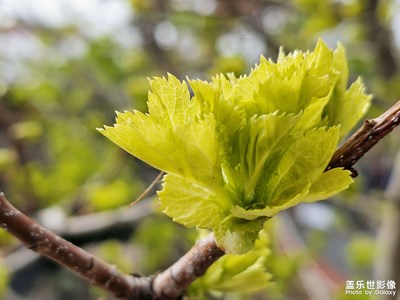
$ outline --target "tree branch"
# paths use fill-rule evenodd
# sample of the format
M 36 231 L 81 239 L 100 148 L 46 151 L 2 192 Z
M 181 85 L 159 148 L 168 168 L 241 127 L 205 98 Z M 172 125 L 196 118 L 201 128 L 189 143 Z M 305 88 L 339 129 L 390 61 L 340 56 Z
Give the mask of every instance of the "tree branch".
M 54 233 L 44 228 L 11 205 L 7 200 L 4 194 L 0 192 L 0 226 L 9 232 L 25 244 L 30 249 L 56 262 L 89 281 L 93 285 L 103 289 L 121 298 L 130 300 L 147 299 L 179 299 L 184 293 L 186 289 L 195 279 L 204 274 L 210 265 L 223 255 L 224 251 L 217 247 L 213 234 L 197 242 L 195 246 L 179 260 L 168 269 L 154 276 L 146 277 L 135 277 L 121 273 L 113 266 L 93 256 L 81 248 L 72 244 Z
M 169 268 L 156 276 L 153 282 L 153 290 L 156 295 L 160 295 L 164 299 L 177 299 L 183 295 L 187 287 L 197 278 L 203 275 L 212 263 L 213 263 L 226 253 L 217 246 L 213 234 L 211 234 L 203 239 L 198 241 L 196 245 L 173 265 Z
M 79 275 L 89 280 L 91 284 L 97 286 L 114 294 L 115 296 L 127 299 L 150 299 L 150 287 L 148 278 L 137 278 L 127 275 L 119 273 L 114 266 L 108 264 L 62 238 L 50 231 L 44 228 L 12 206 L 7 200 L 2 192 L 0 194 L 0 226 L 22 241 L 28 248 L 64 266 Z
M 137 204 L 134 209 L 128 210 L 125 208 L 119 208 L 109 211 L 96 212 L 84 215 L 74 216 L 69 217 L 63 216 L 58 216 L 60 223 L 47 222 L 49 214 L 57 213 L 60 208 L 56 208 L 56 212 L 53 211 L 54 207 L 44 209 L 35 214 L 35 219 L 46 228 L 67 240 L 79 242 L 83 240 L 85 244 L 94 240 L 101 240 L 106 237 L 121 238 L 120 233 L 134 228 L 138 223 L 151 214 L 153 210 L 150 199 L 146 199 L 149 201 L 143 201 Z M 13 273 L 20 271 L 41 257 L 25 248 L 20 248 L 7 255 L 4 259 L 8 272 L 12 276 Z
M 366 153 L 383 138 L 388 134 L 396 127 L 400 124 L 400 100 L 397 103 L 377 118 L 365 121 L 361 128 L 359 129 L 336 150 L 327 168 L 327 170 L 340 167 L 352 171 L 352 176 L 355 177 L 358 175 L 357 171 L 353 169 L 353 165 Z

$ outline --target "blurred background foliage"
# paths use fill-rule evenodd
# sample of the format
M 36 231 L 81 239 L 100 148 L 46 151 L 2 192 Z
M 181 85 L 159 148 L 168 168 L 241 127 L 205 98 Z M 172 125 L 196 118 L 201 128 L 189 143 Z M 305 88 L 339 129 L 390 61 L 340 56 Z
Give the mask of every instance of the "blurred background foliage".
M 135 200 L 157 175 L 157 171 L 131 157 L 100 135 L 94 128 L 113 123 L 116 110 L 145 109 L 149 84 L 147 78 L 172 73 L 183 80 L 187 77 L 209 79 L 213 74 L 231 72 L 239 75 L 248 72 L 261 55 L 275 59 L 281 45 L 286 52 L 295 49 L 312 49 L 320 36 L 332 48 L 340 41 L 347 50 L 351 81 L 360 75 L 375 98 L 367 117 L 375 117 L 400 98 L 399 50 L 400 46 L 400 1 L 392 0 L 141 0 L 52 0 L 0 0 L 0 187 L 17 207 L 28 214 L 39 217 L 47 224 L 56 224 L 61 231 L 68 220 L 105 211 L 113 212 Z M 269 233 L 269 258 L 265 263 L 272 276 L 270 288 L 255 295 L 229 295 L 224 299 L 348 299 L 344 292 L 345 280 L 368 280 L 384 275 L 400 284 L 399 267 L 390 269 L 380 266 L 400 265 L 384 252 L 389 239 L 399 239 L 399 214 L 396 205 L 390 208 L 394 216 L 386 214 L 388 205 L 400 198 L 395 189 L 397 177 L 391 176 L 399 146 L 399 132 L 395 131 L 358 163 L 359 177 L 353 186 L 338 197 L 319 203 L 299 206 L 273 221 Z M 141 221 L 117 230 L 104 230 L 92 235 L 75 234 L 72 240 L 127 272 L 148 274 L 167 266 L 191 247 L 198 233 L 175 224 L 159 213 L 156 200 L 146 200 L 155 211 Z M 0 231 L 0 291 L 5 299 L 95 299 L 105 294 L 44 259 L 33 258 L 17 266 L 11 257 L 18 251 L 24 258 L 28 255 L 14 238 Z

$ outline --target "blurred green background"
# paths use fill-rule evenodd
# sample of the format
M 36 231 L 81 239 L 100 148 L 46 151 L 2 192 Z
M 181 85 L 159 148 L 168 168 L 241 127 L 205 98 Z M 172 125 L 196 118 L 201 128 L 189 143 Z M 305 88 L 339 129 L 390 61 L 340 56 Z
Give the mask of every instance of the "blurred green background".
M 196 238 L 196 233 L 173 223 L 159 212 L 156 197 L 126 211 L 125 207 L 139 196 L 157 175 L 157 171 L 128 155 L 97 132 L 94 128 L 113 123 L 116 110 L 145 110 L 149 77 L 162 76 L 169 72 L 181 79 L 190 78 L 209 79 L 213 74 L 231 72 L 239 75 L 248 72 L 261 55 L 275 59 L 281 45 L 287 51 L 313 49 L 319 36 L 333 49 L 339 40 L 347 50 L 351 82 L 361 75 L 370 93 L 374 93 L 374 101 L 367 117 L 376 117 L 400 98 L 400 1 L 390 0 L 170 0 L 70 0 L 0 0 L 0 186 L 13 204 L 45 225 L 127 272 L 149 274 L 166 267 L 191 247 Z M 395 157 L 400 146 L 398 129 L 366 155 L 356 166 L 360 173 L 354 185 L 336 198 L 314 204 L 301 205 L 276 218 L 269 231 L 271 252 L 266 266 L 273 276 L 270 288 L 255 295 L 225 295 L 223 299 L 373 299 L 369 297 L 345 295 L 345 280 L 394 280 L 400 285 L 400 195 Z M 20 247 L 20 243 L 4 231 L 0 231 L 0 290 L 2 299 L 111 299 L 109 295 L 89 286 L 74 275 Z

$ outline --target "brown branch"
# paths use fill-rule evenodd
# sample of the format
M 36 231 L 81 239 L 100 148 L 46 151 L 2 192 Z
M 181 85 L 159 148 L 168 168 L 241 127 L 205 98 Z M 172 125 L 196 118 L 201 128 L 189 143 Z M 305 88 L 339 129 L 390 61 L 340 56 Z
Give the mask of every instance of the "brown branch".
M 7 200 L 2 192 L 0 195 L 0 226 L 9 232 L 24 243 L 28 248 L 64 266 L 79 275 L 89 280 L 91 284 L 97 286 L 114 294 L 115 296 L 127 299 L 150 299 L 151 292 L 148 278 L 137 278 L 127 275 L 119 273 L 114 266 L 108 264 L 62 238 L 50 231 L 44 228 L 12 206 Z
M 182 257 L 173 265 L 169 268 L 156 276 L 153 282 L 153 290 L 156 295 L 160 295 L 164 299 L 178 299 L 184 294 L 187 287 L 197 278 L 203 275 L 212 263 L 213 263 L 226 253 L 217 246 L 213 235 L 211 233 L 209 236 L 197 242 L 197 244 L 187 253 Z
M 327 168 L 327 170 L 340 167 L 349 170 L 353 172 L 352 176 L 357 177 L 357 171 L 353 169 L 353 165 L 366 153 L 383 138 L 388 134 L 396 127 L 400 124 L 400 100 L 397 103 L 377 118 L 365 121 L 361 128 L 359 129 L 336 150 Z
M 51 222 L 46 224 L 47 215 L 51 213 L 44 209 L 35 214 L 38 222 L 42 224 L 48 229 L 56 234 L 69 240 L 84 240 L 85 245 L 94 235 L 96 239 L 105 235 L 109 236 L 114 233 L 118 234 L 122 230 L 128 228 L 132 228 L 149 215 L 153 211 L 150 199 L 137 204 L 134 210 L 128 210 L 125 208 L 119 208 L 109 211 L 96 212 L 89 214 L 77 216 L 73 216 L 66 218 L 61 217 L 60 224 L 55 224 Z M 5 264 L 10 275 L 23 269 L 41 257 L 25 248 L 20 248 L 4 257 Z
M 186 289 L 195 279 L 204 274 L 210 265 L 223 255 L 224 251 L 218 248 L 212 235 L 201 240 L 185 255 L 168 269 L 154 276 L 146 277 L 135 277 L 121 273 L 113 266 L 93 256 L 81 248 L 72 244 L 54 233 L 44 228 L 11 205 L 7 200 L 3 193 L 0 193 L 0 227 L 9 232 L 24 243 L 26 247 L 56 262 L 89 281 L 93 285 L 103 289 L 121 298 L 130 300 L 147 299 L 179 299 L 184 293 Z

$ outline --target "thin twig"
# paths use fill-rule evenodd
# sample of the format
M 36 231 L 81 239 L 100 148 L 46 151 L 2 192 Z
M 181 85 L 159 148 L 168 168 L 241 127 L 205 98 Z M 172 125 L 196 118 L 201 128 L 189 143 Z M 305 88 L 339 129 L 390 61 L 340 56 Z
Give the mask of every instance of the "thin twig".
M 147 195 L 154 187 L 159 181 L 164 174 L 164 173 L 162 170 L 152 182 L 144 191 L 137 199 L 130 203 L 127 209 L 131 208 L 131 207 L 139 202 L 144 199 Z
M 396 127 L 400 124 L 400 100 L 397 103 L 377 118 L 365 121 L 361 128 L 359 129 L 336 150 L 327 168 L 327 170 L 340 167 L 349 170 L 353 172 L 352 176 L 355 177 L 358 175 L 356 170 L 353 169 L 353 165 L 366 153 L 383 138 L 391 132 Z

